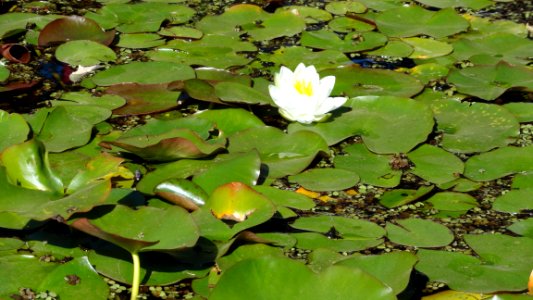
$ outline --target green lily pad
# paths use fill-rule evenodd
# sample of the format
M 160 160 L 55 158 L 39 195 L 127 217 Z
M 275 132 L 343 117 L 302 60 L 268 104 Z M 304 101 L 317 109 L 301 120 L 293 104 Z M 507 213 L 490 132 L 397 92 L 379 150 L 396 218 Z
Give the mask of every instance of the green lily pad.
M 520 102 L 514 102 L 512 103 L 507 103 L 503 105 L 503 107 L 513 114 L 520 123 L 531 122 L 533 122 L 533 105 L 532 103 Z
M 378 186 L 387 187 L 394 187 L 399 184 L 402 172 L 398 170 L 393 170 L 390 165 L 391 156 L 385 155 L 380 155 L 372 153 L 366 148 L 364 144 L 353 144 L 343 149 L 346 155 L 340 156 L 336 156 L 334 161 L 335 167 L 352 171 L 359 175 L 362 183 Z
M 522 211 L 533 210 L 533 205 L 530 200 L 533 195 L 533 188 L 523 188 L 525 189 L 512 190 L 496 198 L 491 208 L 496 211 L 512 213 L 519 213 Z
M 505 176 L 522 172 L 528 172 L 533 171 L 533 146 L 529 146 L 527 147 L 504 147 L 485 153 L 473 156 L 466 161 L 465 166 L 465 171 L 464 175 L 468 178 L 477 181 L 488 181 L 500 178 Z
M 336 299 L 349 299 L 356 295 L 362 299 L 395 299 L 392 289 L 366 273 L 358 269 L 338 266 L 332 266 L 319 273 L 315 273 L 302 264 L 287 258 L 267 256 L 259 258 L 244 260 L 225 271 L 210 295 L 208 299 L 233 299 L 237 300 L 254 298 L 273 299 L 323 299 L 327 298 Z M 241 287 L 238 291 L 235 287 L 237 283 Z M 266 286 L 264 282 L 270 282 Z
M 10 73 L 9 69 L 4 66 L 5 65 L 0 65 L 0 83 L 5 81 L 9 78 L 10 74 Z
M 520 220 L 507 227 L 507 229 L 515 233 L 526 237 L 533 238 L 533 218 L 529 218 L 522 220 Z
M 329 12 L 336 15 L 344 15 L 347 13 L 363 13 L 367 10 L 366 6 L 359 2 L 347 1 L 336 1 L 328 3 L 327 2 L 325 9 Z
M 60 18 L 60 16 L 54 15 L 41 15 L 30 13 L 13 12 L 0 15 L 0 38 L 5 38 L 26 31 L 28 23 L 35 24 L 44 25 L 55 19 Z
M 118 41 L 117 46 L 125 48 L 131 48 L 135 49 L 144 48 L 151 48 L 163 45 L 165 44 L 165 40 L 161 39 L 160 35 L 153 33 L 131 33 L 127 34 L 121 34 L 119 42 Z
M 273 103 L 269 95 L 262 92 L 252 87 L 248 86 L 235 82 L 222 82 L 215 85 L 215 93 L 222 101 L 227 102 L 233 102 L 251 104 L 258 104 L 267 105 Z
M 371 31 L 375 29 L 375 25 L 365 21 L 347 17 L 337 17 L 328 23 L 328 25 L 333 31 L 337 32 L 348 33 L 354 31 L 360 32 Z
M 448 77 L 448 82 L 456 86 L 459 92 L 474 96 L 487 100 L 495 100 L 507 90 L 511 88 L 518 88 L 533 92 L 533 71 L 526 67 L 518 66 L 512 66 L 503 62 L 493 65 L 483 65 L 471 67 L 459 70 L 452 70 Z
M 336 77 L 336 83 L 332 93 L 334 96 L 343 93 L 350 97 L 376 95 L 406 97 L 410 97 L 419 93 L 423 88 L 422 84 L 417 80 L 411 76 L 401 73 L 389 70 L 372 69 L 362 68 L 355 64 L 341 68 L 324 70 L 320 75 L 325 76 L 331 75 Z
M 485 263 L 484 261 L 470 255 L 454 252 L 420 249 L 417 253 L 419 261 L 415 267 L 418 271 L 423 273 L 433 281 L 443 282 L 448 285 L 451 289 L 471 292 L 486 293 L 506 291 L 522 291 L 527 285 L 527 280 L 528 274 L 518 274 L 510 267 Z M 506 255 L 513 252 L 505 252 Z M 524 255 L 517 254 L 521 257 Z
M 514 116 L 502 107 L 483 103 L 464 103 L 453 100 L 442 100 L 434 99 L 430 104 L 434 112 L 437 122 L 438 130 L 443 132 L 441 146 L 445 149 L 452 152 L 461 152 L 466 153 L 487 151 L 491 149 L 509 144 L 518 133 L 519 125 Z
M 260 53 L 259 56 L 263 61 L 270 61 L 278 65 L 283 65 L 292 70 L 294 70 L 300 62 L 306 65 L 314 65 L 317 70 L 318 70 L 350 64 L 350 61 L 346 55 L 340 51 L 334 50 L 314 51 L 308 48 L 299 46 L 294 46 L 290 47 L 283 47 L 277 50 L 272 54 L 264 54 Z
M 428 181 L 436 184 L 440 184 L 452 181 L 458 178 L 463 172 L 464 168 L 464 164 L 461 159 L 451 153 L 444 150 L 438 147 L 425 144 L 406 155 L 414 165 L 410 172 Z
M 473 8 L 471 9 L 478 10 L 493 4 L 491 1 L 487 0 L 418 0 L 416 1 L 426 5 L 439 8 L 458 7 Z
M 439 79 L 444 77 L 448 74 L 449 70 L 448 68 L 442 65 L 435 63 L 428 63 L 424 64 L 421 64 L 414 67 L 409 70 L 409 74 L 410 74 L 422 82 L 427 83 L 430 81 Z
M 484 63 L 495 64 L 502 60 L 512 64 L 526 65 L 528 61 L 527 58 L 533 56 L 533 49 L 532 51 L 533 42 L 530 40 L 516 36 L 515 34 L 501 32 L 488 35 L 478 39 L 462 39 L 458 40 L 453 43 L 454 51 L 453 56 L 460 60 L 469 60 L 476 64 L 481 63 L 476 61 L 476 56 L 481 55 L 489 56 L 492 58 L 490 62 L 485 61 Z
M 48 155 L 45 151 L 43 144 L 36 140 L 32 139 L 24 143 L 13 145 L 5 149 L 1 154 L 0 161 L 5 168 L 7 177 L 12 184 L 28 189 L 46 191 L 54 193 L 62 194 L 63 190 L 63 186 L 61 181 L 53 172 L 50 168 L 48 159 Z
M 433 208 L 434 208 L 440 211 L 439 215 L 445 215 L 451 213 L 458 213 L 462 214 L 465 213 L 472 208 L 479 206 L 479 205 L 475 198 L 469 195 L 464 193 L 450 192 L 442 192 L 434 195 L 426 201 L 432 204 Z
M 204 35 L 201 31 L 194 28 L 182 26 L 171 26 L 173 27 L 165 28 L 161 29 L 158 33 L 159 35 L 172 37 L 185 38 L 199 39 Z
M 315 205 L 314 201 L 310 198 L 304 195 L 294 192 L 285 190 L 281 190 L 273 187 L 267 186 L 254 186 L 253 188 L 260 193 L 264 195 L 272 201 L 278 208 L 281 206 L 303 210 L 307 210 L 312 209 Z
M 367 52 L 367 54 L 375 56 L 398 57 L 406 57 L 410 56 L 413 51 L 413 48 L 404 42 L 400 40 L 391 40 L 393 41 L 388 41 L 386 45 L 378 49 L 371 51 Z
M 377 15 L 376 22 L 379 30 L 388 36 L 397 37 L 408 37 L 425 34 L 436 38 L 441 38 L 467 30 L 469 26 L 468 21 L 459 15 L 452 9 L 448 8 L 437 11 L 432 11 L 424 9 L 419 6 L 401 6 L 397 8 L 387 10 Z
M 326 50 L 335 50 L 347 53 L 352 52 L 356 52 L 373 49 L 385 45 L 387 41 L 387 37 L 381 33 L 373 32 L 366 32 L 347 34 L 344 39 L 340 39 L 338 35 L 331 31 L 325 30 L 321 30 L 317 31 L 306 31 L 302 33 L 301 42 L 302 45 L 307 47 Z
M 302 131 L 286 134 L 274 127 L 257 127 L 238 132 L 230 137 L 228 149 L 231 153 L 240 152 L 246 152 L 256 148 L 259 153 L 262 162 L 268 166 L 267 173 L 268 177 L 273 178 L 277 178 L 298 173 L 303 170 L 310 164 L 317 154 L 321 152 L 327 153 L 328 150 L 326 142 L 317 134 L 309 131 Z
M 243 109 L 235 108 L 230 109 L 211 109 L 202 111 L 194 115 L 198 118 L 208 120 L 214 123 L 219 131 L 221 137 L 228 137 L 239 131 L 255 127 L 263 127 L 264 123 L 252 113 Z
M 213 215 L 219 219 L 237 222 L 232 229 L 235 231 L 240 231 L 262 223 L 270 219 L 276 211 L 275 207 L 271 201 L 245 184 L 238 182 L 232 182 L 220 186 L 213 191 L 204 208 L 210 210 Z
M 249 185 L 255 185 L 260 174 L 261 161 L 257 152 L 253 150 L 246 153 L 241 153 L 234 155 L 232 159 L 225 160 L 212 165 L 208 168 L 200 173 L 194 175 L 193 182 L 197 184 L 205 190 L 209 194 L 221 185 L 233 182 L 240 182 Z
M 421 186 L 418 190 L 404 189 L 395 189 L 385 192 L 381 197 L 379 203 L 387 208 L 391 208 L 405 205 L 415 201 L 424 196 L 433 190 L 433 186 Z
M 155 194 L 168 201 L 190 210 L 195 210 L 204 205 L 209 195 L 198 185 L 191 181 L 184 179 L 172 179 L 163 182 L 157 185 L 154 190 Z
M 315 24 L 328 21 L 332 19 L 332 17 L 330 13 L 319 8 L 306 6 L 290 5 L 286 6 L 283 6 L 279 9 L 283 11 L 288 11 L 303 18 L 307 24 Z
M 411 272 L 417 260 L 414 254 L 406 252 L 393 252 L 379 255 L 355 255 L 334 264 L 338 266 L 345 266 L 353 268 L 358 268 L 366 272 L 375 277 L 392 288 L 395 294 L 398 294 L 404 290 L 407 286 L 410 278 Z
M 179 105 L 177 100 L 181 93 L 178 91 L 170 91 L 167 84 L 149 84 L 127 83 L 118 84 L 108 87 L 105 92 L 110 96 L 120 97 L 126 100 L 126 104 L 112 111 L 116 115 L 136 115 L 147 114 L 165 111 L 173 108 Z
M 168 250 L 192 247 L 196 242 L 198 238 L 198 229 L 187 211 L 180 207 L 176 206 L 170 206 L 165 209 L 161 209 L 150 207 L 141 207 L 136 210 L 134 210 L 122 205 L 117 205 L 109 212 L 96 218 L 88 218 L 84 217 L 73 219 L 70 225 L 77 229 L 115 244 L 125 249 L 131 253 L 142 251 L 157 250 Z M 142 220 L 142 222 L 132 222 L 132 220 Z
M 106 154 L 102 154 L 97 156 L 93 158 L 86 164 L 84 169 L 79 171 L 70 182 L 66 190 L 66 193 L 69 194 L 79 190 L 83 187 L 102 179 L 120 175 L 120 166 L 124 160 L 122 158 L 114 157 L 110 155 Z
M 115 31 L 111 30 L 106 32 L 100 27 L 98 23 L 91 19 L 78 16 L 70 16 L 57 19 L 47 24 L 40 32 L 38 42 L 39 46 L 46 46 L 52 43 L 59 43 L 68 41 L 83 40 L 90 40 L 105 45 L 111 44 L 115 36 Z
M 109 287 L 93 268 L 86 257 L 76 258 L 63 264 L 42 262 L 38 258 L 31 255 L 10 255 L 12 256 L 0 257 L 0 261 L 3 267 L 0 274 L 5 279 L 0 290 L 0 297 L 7 299 L 14 295 L 19 295 L 19 289 L 22 287 L 32 289 L 37 292 L 37 296 L 41 292 L 50 291 L 61 297 L 68 298 L 76 298 L 80 293 L 84 293 L 86 300 L 94 300 L 106 298 L 109 292 Z M 33 275 L 31 277 L 25 276 L 28 271 Z
M 207 259 L 199 255 L 190 255 L 187 252 L 181 259 L 159 252 L 150 252 L 145 252 L 139 253 L 141 263 L 140 272 L 141 284 L 146 285 L 168 285 L 173 284 L 185 279 L 202 277 L 206 275 L 210 269 L 200 265 Z M 133 277 L 133 265 L 131 261 L 131 256 L 127 251 L 108 243 L 105 245 L 95 244 L 96 250 L 91 250 L 88 254 L 89 260 L 96 270 L 101 274 L 115 281 L 130 284 Z M 180 249 L 181 253 L 186 250 Z
M 30 127 L 28 125 L 22 116 L 16 113 L 10 114 L 0 109 L 0 153 L 8 147 L 12 145 L 21 143 L 25 141 L 28 137 Z
M 117 30 L 124 33 L 157 32 L 164 20 L 168 20 L 173 24 L 185 23 L 195 14 L 194 10 L 184 5 L 170 4 L 165 3 L 152 3 L 148 2 L 131 4 L 132 3 L 111 3 L 104 6 L 95 13 L 90 12 L 85 15 L 102 24 L 105 24 L 110 27 L 116 27 Z
M 195 77 L 193 69 L 188 66 L 182 64 L 167 62 L 161 62 L 153 61 L 151 62 L 133 62 L 122 65 L 113 66 L 106 70 L 96 73 L 91 79 L 96 85 L 103 86 L 125 83 L 156 84 L 161 83 L 168 83 L 174 81 L 191 79 Z
M 406 38 L 402 38 L 401 40 L 409 45 L 413 48 L 413 52 L 410 54 L 409 58 L 416 59 L 428 59 L 437 57 L 444 56 L 450 53 L 454 50 L 450 44 L 432 39 L 427 38 L 411 37 Z
M 398 244 L 419 247 L 441 247 L 450 244 L 454 239 L 454 235 L 446 226 L 424 219 L 412 219 L 397 220 L 397 225 L 387 222 L 386 228 L 387 232 L 387 236 L 391 242 Z
M 305 28 L 305 15 L 303 16 L 298 15 L 291 11 L 276 10 L 276 12 L 263 19 L 259 26 L 248 28 L 248 26 L 243 26 L 252 39 L 259 41 L 271 40 L 277 38 L 287 36 L 291 36 L 301 33 Z
M 96 65 L 102 62 L 112 61 L 116 59 L 116 54 L 108 47 L 99 43 L 87 40 L 76 40 L 74 41 L 69 41 L 60 45 L 56 50 L 55 55 L 58 60 L 66 63 L 72 65 L 91 66 Z
M 48 151 L 55 152 L 59 152 L 76 147 L 82 146 L 88 143 L 91 137 L 92 131 L 94 125 L 105 120 L 111 116 L 111 111 L 105 108 L 94 106 L 58 106 L 48 115 L 44 124 L 38 135 L 38 139 L 44 143 Z M 74 130 L 65 130 L 65 128 L 77 128 Z
M 334 234 L 346 240 L 375 240 L 385 236 L 385 230 L 380 226 L 368 221 L 337 216 L 314 216 L 312 217 L 303 217 L 299 218 L 292 224 L 290 226 L 297 229 L 317 232 L 327 234 L 334 230 Z
M 291 182 L 295 182 L 307 189 L 315 191 L 331 191 L 348 189 L 353 186 L 359 181 L 359 177 L 352 171 L 340 169 L 320 168 L 308 170 L 296 175 L 289 176 L 288 179 Z
M 305 126 L 300 124 L 289 124 L 289 132 L 297 132 L 301 130 L 312 131 L 317 133 L 324 137 L 328 144 L 332 145 L 352 136 L 361 135 L 368 148 L 377 153 L 403 153 L 407 152 L 426 139 L 433 126 L 433 118 L 430 109 L 426 106 L 409 99 L 383 96 L 355 97 L 346 103 L 352 107 L 352 110 L 339 115 L 335 111 L 332 118 L 325 122 Z M 404 127 L 410 129 L 401 131 L 395 129 Z
M 243 41 L 236 37 L 232 37 L 216 34 L 207 34 L 200 40 L 194 41 L 174 40 L 159 48 L 147 53 L 148 57 L 156 61 L 181 63 L 188 65 L 198 65 L 223 69 L 234 66 L 246 65 L 251 60 L 243 55 L 244 52 L 249 52 L 257 50 L 256 46 L 249 42 Z

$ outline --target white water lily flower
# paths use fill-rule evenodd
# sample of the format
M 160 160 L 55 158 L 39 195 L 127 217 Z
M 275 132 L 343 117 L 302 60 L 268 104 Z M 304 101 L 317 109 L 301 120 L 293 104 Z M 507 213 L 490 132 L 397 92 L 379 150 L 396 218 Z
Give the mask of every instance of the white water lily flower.
M 299 63 L 294 72 L 282 65 L 280 72 L 275 74 L 274 79 L 274 85 L 269 85 L 269 92 L 275 104 L 279 107 L 279 111 L 282 116 L 289 120 L 307 124 L 324 120 L 329 116 L 329 112 L 341 106 L 347 101 L 347 97 L 329 97 L 335 84 L 335 76 L 327 76 L 321 79 L 314 66 L 310 66 L 306 67 L 303 63 Z

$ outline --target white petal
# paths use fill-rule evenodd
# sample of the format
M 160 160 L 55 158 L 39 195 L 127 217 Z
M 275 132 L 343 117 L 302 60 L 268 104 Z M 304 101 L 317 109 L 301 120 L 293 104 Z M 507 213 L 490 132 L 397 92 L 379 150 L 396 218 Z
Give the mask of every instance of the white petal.
M 320 80 L 320 96 L 324 98 L 329 97 L 329 96 L 333 90 L 333 88 L 335 85 L 335 76 L 327 76 L 321 79 Z
M 317 114 L 325 114 L 341 106 L 347 101 L 347 97 L 330 97 L 328 98 L 327 98 L 322 102 L 320 104 L 316 109 L 315 112 Z

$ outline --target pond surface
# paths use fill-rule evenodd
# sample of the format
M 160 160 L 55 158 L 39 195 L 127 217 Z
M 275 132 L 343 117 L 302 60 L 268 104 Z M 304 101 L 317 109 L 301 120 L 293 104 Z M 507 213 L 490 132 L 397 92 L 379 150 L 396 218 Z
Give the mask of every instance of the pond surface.
M 533 80 L 530 2 L 522 1 L 461 0 L 260 1 L 140 1 L 3 1 L 0 5 L 0 34 L 3 58 L 0 65 L 0 264 L 0 299 L 119 299 L 214 299 L 531 299 L 533 295 L 533 218 Z

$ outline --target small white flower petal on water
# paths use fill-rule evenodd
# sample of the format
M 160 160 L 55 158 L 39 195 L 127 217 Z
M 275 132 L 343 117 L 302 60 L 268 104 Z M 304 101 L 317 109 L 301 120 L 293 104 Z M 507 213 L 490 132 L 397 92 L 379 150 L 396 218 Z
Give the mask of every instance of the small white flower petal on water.
M 329 116 L 329 112 L 343 105 L 347 99 L 346 97 L 329 97 L 335 84 L 335 76 L 327 76 L 321 79 L 315 67 L 311 65 L 307 67 L 301 62 L 293 72 L 286 67 L 282 66 L 279 73 L 276 73 L 274 77 L 274 85 L 269 85 L 269 91 L 275 105 L 279 107 L 280 114 L 285 118 L 291 121 L 295 121 L 306 124 L 321 121 Z
M 69 80 L 74 83 L 76 83 L 82 80 L 83 78 L 92 73 L 96 70 L 105 67 L 101 65 L 95 65 L 86 67 L 80 65 L 76 70 L 69 75 Z

